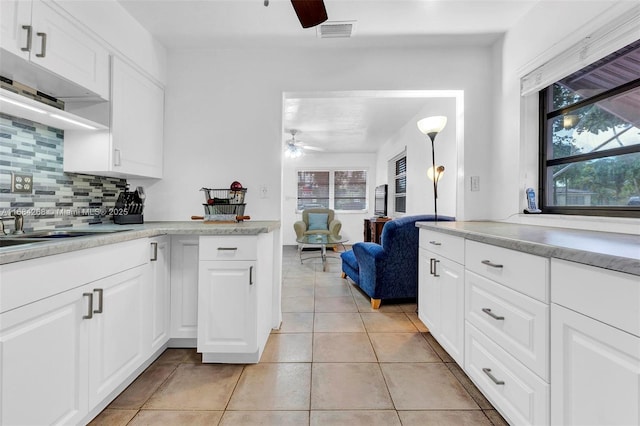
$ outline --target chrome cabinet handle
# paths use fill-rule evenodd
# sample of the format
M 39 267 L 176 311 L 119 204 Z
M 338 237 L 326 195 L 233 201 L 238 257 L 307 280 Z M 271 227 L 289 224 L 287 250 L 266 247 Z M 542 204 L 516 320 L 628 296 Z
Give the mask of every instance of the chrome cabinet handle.
M 35 55 L 37 57 L 42 58 L 46 57 L 46 51 L 47 33 L 37 32 L 36 35 L 40 37 L 41 37 L 41 51 L 40 53 Z
M 491 373 L 491 369 L 487 368 L 483 368 L 482 371 L 497 385 L 504 385 L 505 383 L 504 381 L 500 380 L 499 380 Z
M 482 260 L 481 263 L 488 266 L 495 268 L 503 268 L 503 265 L 501 264 L 497 264 L 493 263 L 489 260 Z
M 253 267 L 252 265 L 249 269 L 249 284 L 252 285 L 253 285 Z
M 157 261 L 158 259 L 158 243 L 156 242 L 152 242 L 150 243 L 153 249 L 152 256 L 150 260 L 151 261 Z
M 218 247 L 217 250 L 222 251 L 235 251 L 239 249 L 236 247 Z
M 488 308 L 483 308 L 482 311 L 491 317 L 496 320 L 504 320 L 504 318 L 503 316 L 499 316 L 495 314 Z
M 83 297 L 88 297 L 88 308 L 87 315 L 83 315 L 82 319 L 89 319 L 93 318 L 93 293 L 83 293 Z
M 27 42 L 26 47 L 22 47 L 21 50 L 22 51 L 30 52 L 32 47 L 32 26 L 30 25 L 23 25 L 22 28 L 23 29 L 27 30 Z
M 98 293 L 98 309 L 94 310 L 93 309 L 93 313 L 99 314 L 103 313 L 103 289 L 94 289 L 93 291 Z
M 430 274 L 434 276 L 435 277 L 440 277 L 436 270 L 436 264 L 440 262 L 440 261 L 434 258 L 431 258 L 430 261 Z
M 114 149 L 114 166 L 121 166 L 121 153 L 120 149 L 116 149 L 118 148 Z
M 442 244 L 442 243 L 435 241 L 429 241 L 429 245 L 430 244 L 437 246 L 441 246 Z

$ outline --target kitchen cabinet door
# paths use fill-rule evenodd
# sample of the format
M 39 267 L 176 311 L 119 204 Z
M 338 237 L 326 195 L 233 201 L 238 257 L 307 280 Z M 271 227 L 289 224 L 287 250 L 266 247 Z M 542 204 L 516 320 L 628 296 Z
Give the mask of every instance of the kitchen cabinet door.
M 143 265 L 91 283 L 94 296 L 94 312 L 89 335 L 89 357 L 90 361 L 89 382 L 89 403 L 92 407 L 104 399 L 127 379 L 150 355 L 150 324 L 147 299 L 150 299 L 148 265 Z
M 169 339 L 170 315 L 170 237 L 166 236 L 153 238 L 150 240 L 151 252 L 151 259 L 150 263 L 151 275 L 150 281 L 151 287 L 151 353 L 157 352 Z
M 91 293 L 91 288 L 82 287 L 58 294 L 0 315 L 0 425 L 78 424 L 88 411 L 87 373 L 88 369 L 88 347 L 87 342 L 90 319 L 82 319 L 92 308 L 89 297 L 82 294 Z
M 25 59 L 29 59 L 29 52 L 28 47 L 31 42 L 29 39 L 30 32 L 28 27 L 31 25 L 31 1 L 3 0 L 0 4 L 0 48 Z
M 198 271 L 199 237 L 195 235 L 173 235 L 171 239 L 171 248 L 170 252 L 171 264 L 171 313 L 170 336 L 172 340 L 180 342 L 181 347 L 195 347 L 197 335 L 198 314 Z
M 459 365 L 463 366 L 464 348 L 464 267 L 459 264 L 441 256 L 422 249 L 421 252 L 419 272 L 419 317 L 427 326 L 434 337 Z
M 419 274 L 418 297 L 418 314 L 419 318 L 432 332 L 440 329 L 440 295 L 439 286 L 435 277 L 430 272 L 431 259 L 436 255 L 423 249 L 419 249 Z
M 109 52 L 90 36 L 53 9 L 45 2 L 41 0 L 33 0 L 32 13 L 33 39 L 30 60 L 35 63 L 99 95 L 104 99 L 109 99 Z
M 117 57 L 113 57 L 112 74 L 112 94 L 111 133 L 113 148 L 113 171 L 127 175 L 156 178 L 162 178 L 163 160 L 164 97 L 164 92 L 162 88 Z
M 555 425 L 640 425 L 640 338 L 556 304 L 551 304 L 551 423 Z
M 256 279 L 256 261 L 200 261 L 198 295 L 198 352 L 203 352 L 203 360 L 206 361 L 205 356 L 210 353 L 223 354 L 248 354 L 252 355 L 258 352 L 257 331 L 257 289 L 259 285 Z M 243 357 L 229 359 L 225 362 L 246 362 Z

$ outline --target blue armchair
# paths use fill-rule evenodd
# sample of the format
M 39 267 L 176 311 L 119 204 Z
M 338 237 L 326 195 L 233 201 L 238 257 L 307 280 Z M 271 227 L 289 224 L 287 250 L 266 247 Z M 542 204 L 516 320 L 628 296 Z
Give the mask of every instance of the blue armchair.
M 417 297 L 418 275 L 418 258 L 419 230 L 414 224 L 419 221 L 434 221 L 434 215 L 417 215 L 403 217 L 385 223 L 381 236 L 381 244 L 369 242 L 359 242 L 354 244 L 352 249 L 341 254 L 342 262 L 342 278 L 348 276 L 370 297 L 373 309 L 378 309 L 382 299 Z M 438 216 L 438 221 L 452 221 L 456 219 L 446 216 Z

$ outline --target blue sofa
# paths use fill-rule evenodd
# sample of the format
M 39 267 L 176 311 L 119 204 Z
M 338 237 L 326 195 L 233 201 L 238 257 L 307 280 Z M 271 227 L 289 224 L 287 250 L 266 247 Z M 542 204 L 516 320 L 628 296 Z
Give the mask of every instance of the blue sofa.
M 341 254 L 342 262 L 342 277 L 348 276 L 357 285 L 370 297 L 373 309 L 378 309 L 382 299 L 409 298 L 417 297 L 418 275 L 418 259 L 419 229 L 415 226 L 415 222 L 428 221 L 434 221 L 434 215 L 417 215 L 399 218 L 385 223 L 381 236 L 381 244 L 369 242 L 359 242 L 354 244 L 352 249 Z M 438 215 L 438 221 L 453 221 L 455 218 Z

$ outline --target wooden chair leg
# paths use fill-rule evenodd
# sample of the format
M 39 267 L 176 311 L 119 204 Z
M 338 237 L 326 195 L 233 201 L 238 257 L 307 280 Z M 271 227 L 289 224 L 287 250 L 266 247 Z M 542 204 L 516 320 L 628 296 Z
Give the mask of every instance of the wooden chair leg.
M 376 309 L 375 310 L 379 309 L 381 303 L 381 299 L 375 299 L 371 298 L 371 305 L 372 309 Z
M 341 274 L 341 278 L 343 278 L 343 279 L 347 277 L 345 272 L 342 272 Z

